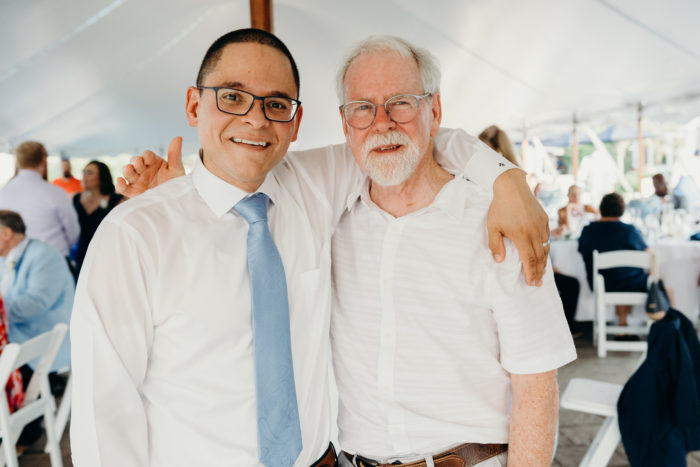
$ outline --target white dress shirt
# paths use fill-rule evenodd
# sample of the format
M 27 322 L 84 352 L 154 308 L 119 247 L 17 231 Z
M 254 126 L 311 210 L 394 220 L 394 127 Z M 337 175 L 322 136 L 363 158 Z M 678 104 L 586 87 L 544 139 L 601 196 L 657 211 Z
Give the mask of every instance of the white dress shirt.
M 80 232 L 77 214 L 69 197 L 63 189 L 44 180 L 39 173 L 33 170 L 20 170 L 18 174 L 5 185 L 0 191 L 0 208 L 15 211 L 22 217 L 27 229 L 26 233 L 28 237 L 38 239 L 58 249 L 63 256 L 67 256 L 71 247 L 78 239 Z
M 505 263 L 495 263 L 488 248 L 486 218 L 492 195 L 459 175 L 445 185 L 430 206 L 396 219 L 370 201 L 367 181 L 361 191 L 350 196 L 347 213 L 341 219 L 333 239 L 334 307 L 331 324 L 334 369 L 340 398 L 339 416 L 340 444 L 347 452 L 378 459 L 435 453 L 453 445 L 467 442 L 507 443 L 511 394 L 509 373 L 528 374 L 549 371 L 572 361 L 576 355 L 549 264 L 541 288 L 526 285 L 516 248 L 508 240 Z
M 71 436 L 73 459 L 75 466 L 215 466 L 258 467 L 249 280 L 246 263 L 247 223 L 230 209 L 247 194 L 215 177 L 199 161 L 191 175 L 170 181 L 115 208 L 100 225 L 88 251 L 78 285 L 71 325 L 74 388 Z M 303 449 L 295 466 L 307 466 L 319 458 L 329 444 L 331 423 L 328 388 L 328 366 L 330 307 L 330 241 L 333 230 L 346 206 L 347 196 L 363 179 L 346 144 L 288 155 L 266 178 L 259 190 L 270 196 L 269 225 L 284 264 L 289 297 L 293 361 L 302 433 Z M 436 146 L 455 155 L 441 161 L 461 161 L 460 166 L 476 166 L 475 175 L 490 188 L 496 175 L 510 166 L 498 166 L 492 153 L 484 152 L 481 158 L 458 149 L 458 141 L 471 146 L 475 139 L 458 130 L 437 139 Z

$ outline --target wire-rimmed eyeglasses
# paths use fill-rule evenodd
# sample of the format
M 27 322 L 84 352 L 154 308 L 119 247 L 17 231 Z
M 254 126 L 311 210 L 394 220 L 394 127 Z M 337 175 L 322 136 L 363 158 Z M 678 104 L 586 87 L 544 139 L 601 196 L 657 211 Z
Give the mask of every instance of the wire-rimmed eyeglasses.
M 266 119 L 276 122 L 289 122 L 294 118 L 301 103 L 301 101 L 287 97 L 277 96 L 268 96 L 260 97 L 249 92 L 234 88 L 222 87 L 198 86 L 197 88 L 201 90 L 210 89 L 215 91 L 217 108 L 222 112 L 234 115 L 243 116 L 249 112 L 256 100 L 261 100 L 263 112 Z
M 407 123 L 411 121 L 416 117 L 421 99 L 432 96 L 432 93 L 426 93 L 422 95 L 402 94 L 390 97 L 383 105 L 388 117 L 396 123 Z M 350 126 L 357 129 L 365 129 L 372 125 L 376 116 L 376 111 L 377 105 L 368 101 L 352 101 L 342 105 L 339 107 L 345 119 Z

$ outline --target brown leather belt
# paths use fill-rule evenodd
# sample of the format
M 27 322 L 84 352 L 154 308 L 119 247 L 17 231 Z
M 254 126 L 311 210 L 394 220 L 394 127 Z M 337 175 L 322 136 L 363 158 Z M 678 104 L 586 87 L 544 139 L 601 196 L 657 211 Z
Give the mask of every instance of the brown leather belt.
M 471 467 L 490 458 L 507 451 L 509 445 L 505 444 L 490 444 L 466 443 L 433 456 L 433 459 L 435 467 Z M 341 453 L 358 467 L 394 467 L 398 465 L 406 467 L 426 467 L 425 459 L 409 463 L 400 464 L 382 464 L 376 461 L 359 456 L 354 456 L 344 451 Z
M 328 448 L 325 453 L 321 456 L 322 457 L 309 467 L 335 467 L 337 460 L 337 456 L 336 452 L 332 443 L 330 443 Z

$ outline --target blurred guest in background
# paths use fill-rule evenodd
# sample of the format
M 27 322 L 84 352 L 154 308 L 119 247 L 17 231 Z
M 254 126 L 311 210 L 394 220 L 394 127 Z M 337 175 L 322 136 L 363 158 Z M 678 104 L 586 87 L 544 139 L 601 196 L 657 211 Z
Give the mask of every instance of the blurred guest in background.
M 54 179 L 51 183 L 61 188 L 69 195 L 71 195 L 80 192 L 82 189 L 80 180 L 79 180 L 73 176 L 70 160 L 66 157 L 62 157 L 61 161 L 62 167 L 62 177 Z
M 80 233 L 80 228 L 77 215 L 67 194 L 61 189 L 46 181 L 47 153 L 43 145 L 37 142 L 29 141 L 19 145 L 16 150 L 18 173 L 0 191 L 0 209 L 7 209 L 17 212 L 23 219 L 29 237 L 40 240 L 57 249 L 63 256 L 67 257 L 71 246 L 77 241 Z
M 558 210 L 558 228 L 552 233 L 555 235 L 561 235 L 570 232 L 576 233 L 580 232 L 584 225 L 594 218 L 599 214 L 598 210 L 588 204 L 583 204 L 581 200 L 581 194 L 582 190 L 580 186 L 576 185 L 571 185 L 568 190 L 568 204 Z
M 584 227 L 579 239 L 578 250 L 583 257 L 586 268 L 588 283 L 592 291 L 593 250 L 604 252 L 620 250 L 637 250 L 644 251 L 648 250 L 647 245 L 638 229 L 632 225 L 621 222 L 620 218 L 625 210 L 625 203 L 621 196 L 616 193 L 610 193 L 603 197 L 600 204 L 601 221 L 593 222 Z M 639 268 L 625 268 L 602 269 L 601 273 L 604 277 L 606 291 L 621 292 L 645 292 L 647 288 L 647 273 Z M 630 306 L 617 305 L 616 308 L 619 324 L 623 326 L 627 325 L 627 316 L 631 310 Z
M 494 150 L 504 156 L 507 160 L 516 165 L 519 165 L 513 146 L 505 132 L 495 125 L 491 125 L 482 131 L 479 135 L 479 139 L 485 143 Z
M 78 215 L 81 230 L 76 259 L 78 271 L 81 267 L 90 242 L 100 223 L 113 208 L 125 199 L 123 195 L 116 193 L 111 173 L 107 165 L 94 159 L 86 165 L 83 171 L 83 191 L 73 196 L 73 204 Z
M 27 229 L 20 215 L 12 211 L 0 210 L 0 294 L 3 298 L 9 324 L 9 342 L 22 343 L 52 329 L 57 323 L 69 324 L 74 294 L 74 280 L 65 259 L 56 249 L 41 241 L 28 237 L 26 233 Z M 70 346 L 67 334 L 54 361 L 50 378 L 53 393 L 61 394 L 66 382 L 56 375 L 55 370 L 70 367 Z M 41 419 L 27 425 L 17 444 L 24 446 L 32 444 L 38 440 L 42 433 Z M 31 362 L 20 368 L 24 385 L 30 380 L 35 365 Z
M 579 280 L 575 277 L 562 274 L 558 269 L 553 267 L 555 283 L 558 293 L 560 297 L 569 329 L 575 339 L 583 334 L 578 329 L 575 320 L 580 289 Z
M 676 194 L 669 194 L 668 187 L 664 175 L 659 172 L 652 177 L 652 180 L 655 192 L 648 201 L 651 210 L 657 213 L 663 212 L 666 205 L 675 209 L 679 209 L 683 203 L 682 197 Z

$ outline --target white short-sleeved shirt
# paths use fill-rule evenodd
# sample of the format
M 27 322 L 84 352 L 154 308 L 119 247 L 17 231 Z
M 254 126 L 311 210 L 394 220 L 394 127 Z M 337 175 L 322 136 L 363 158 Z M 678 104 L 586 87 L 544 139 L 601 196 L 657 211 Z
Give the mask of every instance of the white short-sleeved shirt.
M 492 195 L 459 175 L 445 185 L 430 206 L 396 219 L 370 201 L 367 182 L 361 192 L 352 195 L 333 239 L 332 262 L 335 295 L 331 327 L 334 368 L 340 397 L 339 417 L 340 445 L 347 451 L 375 459 L 433 452 L 450 445 L 468 442 L 507 443 L 511 397 L 510 374 L 530 374 L 553 370 L 575 359 L 576 355 L 549 264 L 541 288 L 526 285 L 516 248 L 508 241 L 506 261 L 495 264 L 488 248 L 486 217 Z

